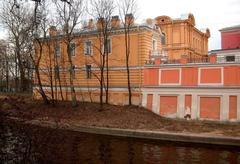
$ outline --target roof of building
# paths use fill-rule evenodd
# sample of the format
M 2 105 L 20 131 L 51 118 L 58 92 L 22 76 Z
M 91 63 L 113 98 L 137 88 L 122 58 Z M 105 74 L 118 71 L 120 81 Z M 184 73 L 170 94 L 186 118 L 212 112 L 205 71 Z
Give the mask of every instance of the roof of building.
M 222 32 L 227 31 L 235 30 L 239 29 L 240 31 L 240 24 L 238 25 L 233 26 L 229 27 L 226 27 L 219 30 L 220 31 Z
M 240 48 L 233 48 L 229 49 L 220 49 L 212 50 L 208 52 L 210 56 L 211 55 L 217 53 L 223 52 L 234 51 L 235 52 L 236 50 L 236 52 L 240 51 Z
M 90 29 L 86 28 L 76 29 L 73 31 L 74 36 L 77 37 L 81 35 L 97 34 L 99 33 L 99 29 L 98 31 L 97 27 L 93 27 L 95 28 L 88 28 Z M 135 31 L 139 29 L 159 31 L 161 32 L 161 30 L 159 28 L 150 26 L 151 25 L 144 24 L 146 25 L 141 24 L 143 25 L 134 24 L 134 25 L 130 27 L 131 32 L 132 31 Z M 56 35 L 53 36 L 47 35 L 47 38 L 39 37 L 41 39 L 57 39 L 61 38 L 65 36 L 65 33 L 63 31 L 59 30 L 58 30 L 56 34 Z M 122 27 L 116 28 L 111 29 L 110 33 L 119 32 L 124 32 L 124 27 L 120 26 Z

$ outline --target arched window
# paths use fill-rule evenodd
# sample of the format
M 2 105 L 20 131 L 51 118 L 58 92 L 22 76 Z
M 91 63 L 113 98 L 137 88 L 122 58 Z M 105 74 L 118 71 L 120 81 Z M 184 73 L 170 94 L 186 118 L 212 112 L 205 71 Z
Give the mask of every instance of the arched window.
M 164 45 L 166 44 L 166 38 L 165 33 L 162 33 L 161 38 L 161 44 Z

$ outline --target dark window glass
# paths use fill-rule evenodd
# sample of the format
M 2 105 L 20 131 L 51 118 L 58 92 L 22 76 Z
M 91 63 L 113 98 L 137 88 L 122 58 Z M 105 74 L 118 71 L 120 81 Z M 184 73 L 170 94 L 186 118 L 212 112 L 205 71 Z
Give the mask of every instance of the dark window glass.
M 86 78 L 89 79 L 91 78 L 91 65 L 86 65 Z
M 161 40 L 162 45 L 165 45 L 166 43 L 166 38 L 165 33 L 162 33 Z
M 235 61 L 235 56 L 226 56 L 226 61 L 229 62 Z

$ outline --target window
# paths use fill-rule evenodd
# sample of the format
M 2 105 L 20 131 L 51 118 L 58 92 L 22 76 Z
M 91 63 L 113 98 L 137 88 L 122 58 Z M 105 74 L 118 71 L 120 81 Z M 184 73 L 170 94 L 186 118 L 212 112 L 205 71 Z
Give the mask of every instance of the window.
M 226 62 L 234 62 L 235 60 L 235 56 L 226 56 Z
M 69 67 L 69 70 L 72 74 L 73 78 L 75 78 L 75 72 L 76 66 L 74 65 L 71 66 L 73 67 Z
M 55 66 L 54 71 L 55 80 L 56 79 L 60 79 L 60 77 L 59 66 Z
M 156 50 L 157 48 L 157 43 L 155 39 L 153 39 L 152 42 L 152 50 Z
M 166 43 L 166 38 L 165 33 L 162 33 L 161 37 L 161 41 L 162 45 L 165 45 Z
M 59 42 L 57 45 L 56 43 L 55 50 L 55 54 L 57 57 L 61 56 L 61 48 Z
M 75 56 L 75 47 L 76 49 L 75 43 L 71 43 L 70 46 L 70 52 L 71 56 Z
M 86 65 L 86 78 L 89 79 L 91 78 L 91 65 Z
M 92 53 L 92 45 L 91 41 L 86 41 L 84 47 L 84 54 L 87 55 L 91 55 Z
M 112 53 L 112 46 L 111 39 L 107 39 L 107 41 L 104 45 L 103 48 L 104 46 L 104 51 L 109 54 Z M 106 43 L 106 47 L 105 45 Z

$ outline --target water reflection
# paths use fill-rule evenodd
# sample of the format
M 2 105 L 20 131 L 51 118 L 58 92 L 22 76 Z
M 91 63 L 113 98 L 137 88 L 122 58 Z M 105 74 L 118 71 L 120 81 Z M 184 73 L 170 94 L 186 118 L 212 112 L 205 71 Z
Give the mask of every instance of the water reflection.
M 146 164 L 167 163 L 240 163 L 240 151 L 235 148 L 226 148 L 222 147 L 186 144 L 169 142 L 161 142 L 128 138 L 113 137 L 107 136 L 87 134 L 55 129 L 50 129 L 10 122 L 0 122 L 0 163 L 67 163 L 81 163 L 94 164 L 98 163 L 109 164 L 135 164 L 148 163 Z

